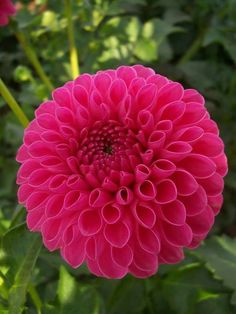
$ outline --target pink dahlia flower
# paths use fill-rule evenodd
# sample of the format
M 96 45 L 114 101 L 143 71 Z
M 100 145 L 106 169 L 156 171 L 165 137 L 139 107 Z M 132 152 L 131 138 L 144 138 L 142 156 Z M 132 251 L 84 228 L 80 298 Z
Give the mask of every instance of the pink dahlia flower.
M 60 249 L 62 257 L 74 268 L 85 262 L 92 273 L 109 278 L 120 278 L 130 273 L 137 277 L 145 277 L 155 274 L 159 264 L 176 263 L 184 259 L 183 248 L 194 248 L 206 237 L 214 222 L 214 217 L 218 214 L 222 204 L 223 178 L 227 172 L 227 161 L 217 125 L 211 118 L 204 105 L 204 99 L 196 90 L 183 88 L 181 84 L 170 80 L 141 65 L 122 66 L 115 70 L 100 71 L 94 75 L 85 74 L 57 89 L 53 93 L 53 100 L 44 102 L 36 111 L 36 117 L 25 131 L 23 144 L 18 151 L 17 159 L 21 164 L 16 182 L 20 185 L 18 193 L 19 202 L 25 205 L 27 212 L 27 224 L 31 231 L 41 232 L 44 244 L 51 251 Z
M 0 26 L 4 26 L 8 24 L 9 18 L 9 16 L 14 15 L 16 12 L 16 10 L 11 0 L 0 0 Z

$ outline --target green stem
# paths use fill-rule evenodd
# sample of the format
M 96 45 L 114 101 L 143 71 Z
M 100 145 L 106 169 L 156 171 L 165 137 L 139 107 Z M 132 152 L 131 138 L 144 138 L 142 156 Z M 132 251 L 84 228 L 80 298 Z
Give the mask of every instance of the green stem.
M 29 43 L 26 38 L 23 32 L 17 31 L 15 34 L 25 53 L 29 60 L 33 66 L 38 75 L 47 87 L 50 92 L 54 88 L 50 80 L 46 74 L 38 58 L 36 53 L 33 48 Z
M 186 52 L 180 59 L 178 63 L 178 65 L 180 65 L 185 63 L 189 61 L 193 58 L 200 48 L 201 48 L 205 33 L 206 33 L 207 29 L 206 27 L 205 29 L 201 30 L 199 34 L 195 40 L 194 40 L 192 44 Z
M 39 314 L 43 313 L 41 311 L 42 307 L 42 303 L 39 295 L 35 287 L 30 283 L 28 289 L 28 291 L 33 302 L 37 310 L 37 313 Z
M 29 121 L 24 113 L 14 98 L 10 91 L 1 79 L 0 77 L 0 93 L 6 102 L 17 117 L 23 127 L 27 127 L 27 126 L 29 123 Z
M 74 32 L 72 17 L 72 7 L 71 0 L 65 0 L 65 10 L 67 19 L 68 27 L 68 36 L 70 52 L 70 60 L 72 77 L 73 79 L 80 75 L 79 65 L 79 60 L 77 51 L 75 43 L 75 39 Z

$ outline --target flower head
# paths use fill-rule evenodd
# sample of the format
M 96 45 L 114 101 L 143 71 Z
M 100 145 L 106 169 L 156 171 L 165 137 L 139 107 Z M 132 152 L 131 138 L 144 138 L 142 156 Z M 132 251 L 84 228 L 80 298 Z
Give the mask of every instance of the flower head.
M 25 205 L 27 212 L 27 223 L 30 230 L 41 232 L 44 244 L 50 250 L 60 249 L 62 257 L 73 267 L 79 267 L 84 261 L 93 274 L 110 278 L 120 278 L 130 273 L 137 277 L 146 277 L 155 273 L 160 263 L 177 263 L 183 259 L 183 247 L 194 248 L 205 238 L 212 226 L 222 204 L 223 177 L 227 174 L 227 161 L 217 125 L 211 118 L 204 105 L 204 99 L 196 90 L 183 88 L 181 84 L 170 80 L 141 65 L 134 66 L 122 66 L 115 70 L 100 71 L 94 75 L 85 74 L 57 89 L 53 93 L 53 100 L 44 102 L 36 111 L 36 117 L 25 131 L 23 144 L 18 151 L 17 159 L 21 164 L 16 182 L 20 185 L 18 193 L 19 202 Z
M 8 24 L 9 18 L 9 16 L 11 16 L 15 14 L 16 12 L 16 10 L 11 0 L 1 0 L 0 3 L 0 26 L 4 26 Z

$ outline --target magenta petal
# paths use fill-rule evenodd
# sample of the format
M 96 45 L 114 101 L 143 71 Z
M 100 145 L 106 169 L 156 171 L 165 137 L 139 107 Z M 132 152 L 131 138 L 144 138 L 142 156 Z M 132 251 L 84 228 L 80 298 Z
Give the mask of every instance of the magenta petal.
M 156 161 L 151 165 L 152 175 L 155 179 L 160 179 L 158 180 L 164 179 L 170 176 L 175 172 L 176 168 L 175 164 L 172 162 L 168 160 L 164 159 L 160 159 Z
M 203 129 L 197 126 L 194 126 L 190 127 L 184 128 L 178 131 L 174 134 L 174 139 L 181 141 L 187 142 L 192 144 L 193 143 L 194 143 L 200 139 L 204 133 Z
M 184 92 L 183 87 L 178 83 L 172 82 L 168 84 L 161 88 L 158 94 L 158 98 L 157 103 L 159 107 L 163 106 L 166 104 L 182 99 Z
M 118 78 L 123 79 L 126 84 L 128 88 L 131 82 L 137 75 L 135 71 L 132 67 L 126 66 L 120 66 L 117 70 L 117 74 Z
M 148 180 L 146 180 L 141 183 L 135 185 L 135 192 L 138 197 L 142 200 L 146 201 L 149 200 L 153 200 L 156 196 L 156 192 L 157 194 L 156 188 L 152 181 Z
M 94 84 L 97 89 L 101 94 L 102 95 L 106 95 L 109 88 L 111 84 L 111 80 L 110 76 L 104 73 L 98 73 L 94 78 Z
M 203 233 L 204 237 L 209 231 L 213 225 L 214 223 L 214 215 L 212 210 L 210 206 L 207 206 L 206 209 L 199 214 L 191 217 L 187 217 L 187 222 L 190 227 L 191 228 L 194 235 L 202 235 Z
M 124 97 L 127 93 L 127 89 L 125 84 L 123 80 L 119 79 L 116 80 L 112 82 L 110 89 L 110 97 L 113 103 L 120 103 L 124 98 Z
M 193 216 L 198 214 L 205 209 L 205 208 L 207 204 L 207 196 L 205 190 L 200 186 L 199 186 L 196 192 L 191 195 L 184 197 L 180 197 L 180 199 L 183 203 L 186 209 L 186 212 L 187 216 Z
M 58 104 L 63 107 L 66 107 L 71 108 L 72 104 L 72 100 L 71 96 L 69 92 L 66 88 L 62 87 L 55 89 L 52 94 L 54 101 Z
M 31 195 L 34 190 L 34 188 L 27 184 L 23 184 L 19 187 L 17 195 L 18 196 L 18 200 L 20 204 L 24 204 L 27 200 L 30 195 Z
M 171 244 L 178 247 L 187 246 L 191 243 L 192 239 L 192 231 L 190 227 L 186 224 L 185 224 L 181 226 L 175 226 L 175 225 L 163 222 L 162 224 L 164 233 L 167 241 Z
M 93 207 L 98 207 L 102 206 L 107 203 L 111 201 L 112 200 L 111 195 L 110 193 L 106 192 L 101 189 L 97 188 L 98 189 L 94 189 L 90 194 L 89 199 L 89 205 Z
M 198 184 L 194 177 L 188 172 L 184 170 L 178 169 L 177 169 L 171 178 L 174 182 L 177 189 L 177 193 L 180 195 L 185 196 L 190 195 L 197 191 L 198 187 Z
M 64 209 L 69 210 L 73 210 L 77 211 L 82 207 L 83 209 L 83 206 L 87 206 L 88 202 L 88 194 L 86 193 L 74 190 L 71 191 L 70 191 L 65 195 L 64 204 Z
M 61 238 L 62 234 L 61 233 L 62 223 L 61 219 L 53 218 L 48 218 L 43 224 L 41 230 L 43 238 L 43 241 L 46 247 L 51 251 L 52 251 L 60 247 Z
M 159 256 L 160 263 L 169 264 L 174 264 L 179 262 L 184 259 L 183 249 L 180 247 L 173 246 L 166 241 L 167 240 L 162 239 L 160 255 Z
M 129 245 L 127 245 L 121 248 L 113 247 L 112 248 L 112 257 L 114 262 L 118 265 L 122 267 L 128 267 L 131 263 L 133 259 L 133 253 Z
M 219 137 L 214 134 L 209 133 L 205 133 L 195 144 L 193 147 L 194 152 L 198 153 L 203 154 L 209 157 L 215 157 L 219 155 L 223 152 L 224 146 L 223 142 Z
M 154 70 L 150 68 L 146 67 L 145 67 L 142 65 L 139 64 L 137 65 L 132 66 L 132 67 L 136 72 L 139 77 L 147 78 L 155 74 Z
M 184 224 L 186 220 L 186 210 L 184 205 L 181 201 L 177 200 L 174 201 L 170 203 L 164 204 L 161 207 L 161 211 L 163 219 L 167 221 L 169 223 L 178 226 L 180 226 Z
M 214 173 L 212 176 L 205 179 L 199 179 L 198 181 L 200 185 L 204 188 L 208 196 L 216 196 L 222 193 L 224 185 L 224 182 L 222 176 L 221 177 L 218 173 Z
M 140 164 L 136 166 L 135 170 L 135 174 L 136 182 L 142 182 L 148 178 L 151 172 L 150 171 L 149 167 L 148 167 L 144 164 Z
M 120 218 L 122 213 L 121 206 L 120 208 L 118 204 L 114 204 L 110 203 L 112 204 L 108 204 L 103 207 L 102 210 L 101 214 L 104 221 L 109 224 L 113 224 L 117 222 Z
M 55 217 L 62 212 L 63 208 L 64 195 L 56 194 L 49 198 L 49 199 L 46 205 L 45 212 L 45 213 L 48 218 L 51 217 Z
M 143 270 L 136 266 L 136 265 L 133 261 L 132 263 L 129 267 L 129 270 L 132 275 L 138 278 L 144 279 L 149 277 L 153 275 L 157 272 L 158 266 L 157 266 L 150 270 Z
M 18 150 L 17 152 L 16 159 L 19 163 L 21 163 L 25 161 L 30 158 L 30 157 L 27 147 L 24 145 L 22 145 Z
M 82 234 L 86 236 L 90 236 L 95 234 L 99 232 L 102 226 L 102 222 L 101 218 L 99 214 L 96 210 L 84 210 L 80 215 L 78 221 L 79 228 Z
M 112 246 L 120 248 L 126 245 L 129 240 L 130 236 L 130 230 L 126 224 L 122 222 L 117 222 L 113 224 L 107 224 L 104 228 L 104 235 L 106 239 Z
M 133 193 L 129 188 L 125 187 L 121 187 L 117 193 L 116 196 L 116 202 L 121 205 L 127 205 L 131 203 L 133 199 Z
M 140 245 L 142 249 L 150 253 L 155 254 L 159 253 L 161 244 L 160 245 L 160 240 L 157 236 L 152 230 L 139 226 L 138 228 L 138 232 L 137 237 Z
M 156 221 L 156 215 L 154 211 L 151 206 L 144 202 L 145 203 L 138 203 L 132 206 L 132 209 L 134 216 L 138 222 L 138 223 L 147 228 L 152 228 L 154 225 Z
M 197 154 L 190 154 L 179 163 L 179 167 L 180 167 L 191 173 L 195 178 L 207 178 L 214 174 L 216 170 L 216 167 L 213 161 L 209 158 L 203 155 Z
M 181 141 L 177 141 L 171 143 L 161 150 L 159 155 L 160 155 L 161 158 L 169 160 L 173 162 L 177 162 L 183 159 L 187 156 L 189 156 L 192 149 L 191 145 L 185 142 Z
M 40 206 L 45 205 L 47 201 L 49 196 L 48 192 L 38 191 L 34 191 L 27 199 L 26 206 L 28 211 L 34 210 L 34 209 L 39 207 Z
M 157 116 L 157 119 L 162 121 L 164 120 L 168 120 L 173 121 L 173 123 L 181 117 L 182 117 L 185 111 L 185 103 L 181 101 L 176 101 L 169 103 L 163 107 L 160 111 Z
M 134 253 L 133 263 L 141 270 L 144 271 L 156 271 L 158 266 L 158 263 L 157 254 L 153 254 L 148 252 L 142 248 L 141 247 L 139 244 L 140 243 L 136 243 L 133 253 Z
M 157 189 L 157 193 L 156 200 L 159 204 L 163 204 L 171 202 L 175 200 L 177 196 L 177 190 L 175 185 L 173 181 L 168 179 L 167 179 L 158 183 L 156 189 Z
M 46 218 L 45 219 L 44 211 L 43 207 L 38 207 L 38 208 L 33 210 L 29 212 L 28 212 L 27 216 L 27 220 L 26 220 L 29 230 L 36 232 L 37 231 L 41 231 L 41 226 L 43 222 L 44 222 Z
M 136 105 L 139 111 L 147 108 L 151 108 L 153 105 L 156 97 L 157 91 L 157 89 L 155 85 L 153 84 L 149 84 L 142 87 L 137 94 L 136 99 Z
M 199 92 L 194 89 L 186 89 L 184 92 L 183 100 L 186 102 L 196 102 L 202 104 L 203 106 L 205 102 L 203 96 L 199 94 Z
M 209 197 L 211 196 L 208 196 L 208 200 L 209 204 L 213 211 L 216 216 L 219 212 L 222 206 L 223 202 L 223 196 L 221 193 L 220 195 Z
M 97 248 L 96 241 L 94 237 L 89 237 L 86 243 L 86 253 L 88 258 L 94 260 L 96 259 L 97 255 Z
M 118 265 L 114 263 L 112 256 L 112 249 L 110 245 L 106 245 L 104 251 L 100 252 L 100 254 L 98 258 L 98 265 L 100 270 L 105 277 L 110 278 L 114 278 L 119 279 L 124 277 L 127 273 L 128 269 L 125 267 L 118 266 Z
M 161 131 L 153 131 L 149 137 L 148 140 L 148 147 L 153 150 L 156 151 L 157 151 L 161 148 L 162 148 L 165 142 L 166 137 L 165 132 Z
M 78 267 L 84 262 L 85 256 L 85 241 L 82 237 L 78 237 L 70 244 L 62 248 L 61 253 L 63 257 L 73 268 L 77 268 Z

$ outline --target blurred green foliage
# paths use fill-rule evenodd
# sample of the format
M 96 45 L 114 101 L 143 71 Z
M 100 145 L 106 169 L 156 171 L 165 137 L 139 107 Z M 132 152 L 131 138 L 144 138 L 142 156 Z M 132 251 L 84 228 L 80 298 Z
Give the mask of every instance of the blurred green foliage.
M 235 208 L 236 170 L 236 0 L 178 0 L 73 0 L 73 19 L 75 26 L 76 45 L 79 53 L 81 72 L 91 72 L 121 65 L 139 63 L 150 66 L 160 73 L 183 83 L 186 88 L 190 86 L 199 90 L 206 97 L 206 105 L 212 116 L 218 123 L 224 140 L 229 161 L 230 170 L 226 180 L 224 205 L 208 240 L 195 252 L 187 252 L 187 257 L 181 265 L 161 266 L 157 275 L 145 280 L 136 279 L 128 276 L 122 280 L 107 280 L 91 276 L 85 267 L 75 270 L 71 269 L 63 262 L 58 253 L 50 253 L 41 248 L 39 237 L 28 232 L 22 223 L 25 218 L 24 209 L 17 205 L 15 179 L 17 168 L 15 154 L 22 140 L 23 129 L 0 97 L 0 235 L 3 246 L 0 250 L 0 313 L 12 314 L 24 313 L 137 314 L 193 314 L 213 312 L 217 314 L 236 314 L 236 212 Z M 71 79 L 69 60 L 69 52 L 63 1 L 53 0 L 36 0 L 28 1 L 18 0 L 18 13 L 9 27 L 0 28 L 0 74 L 28 116 L 33 119 L 33 112 L 42 101 L 50 96 L 47 88 L 41 80 L 16 39 L 15 32 L 21 32 L 34 49 L 44 69 L 54 86 L 59 86 Z

